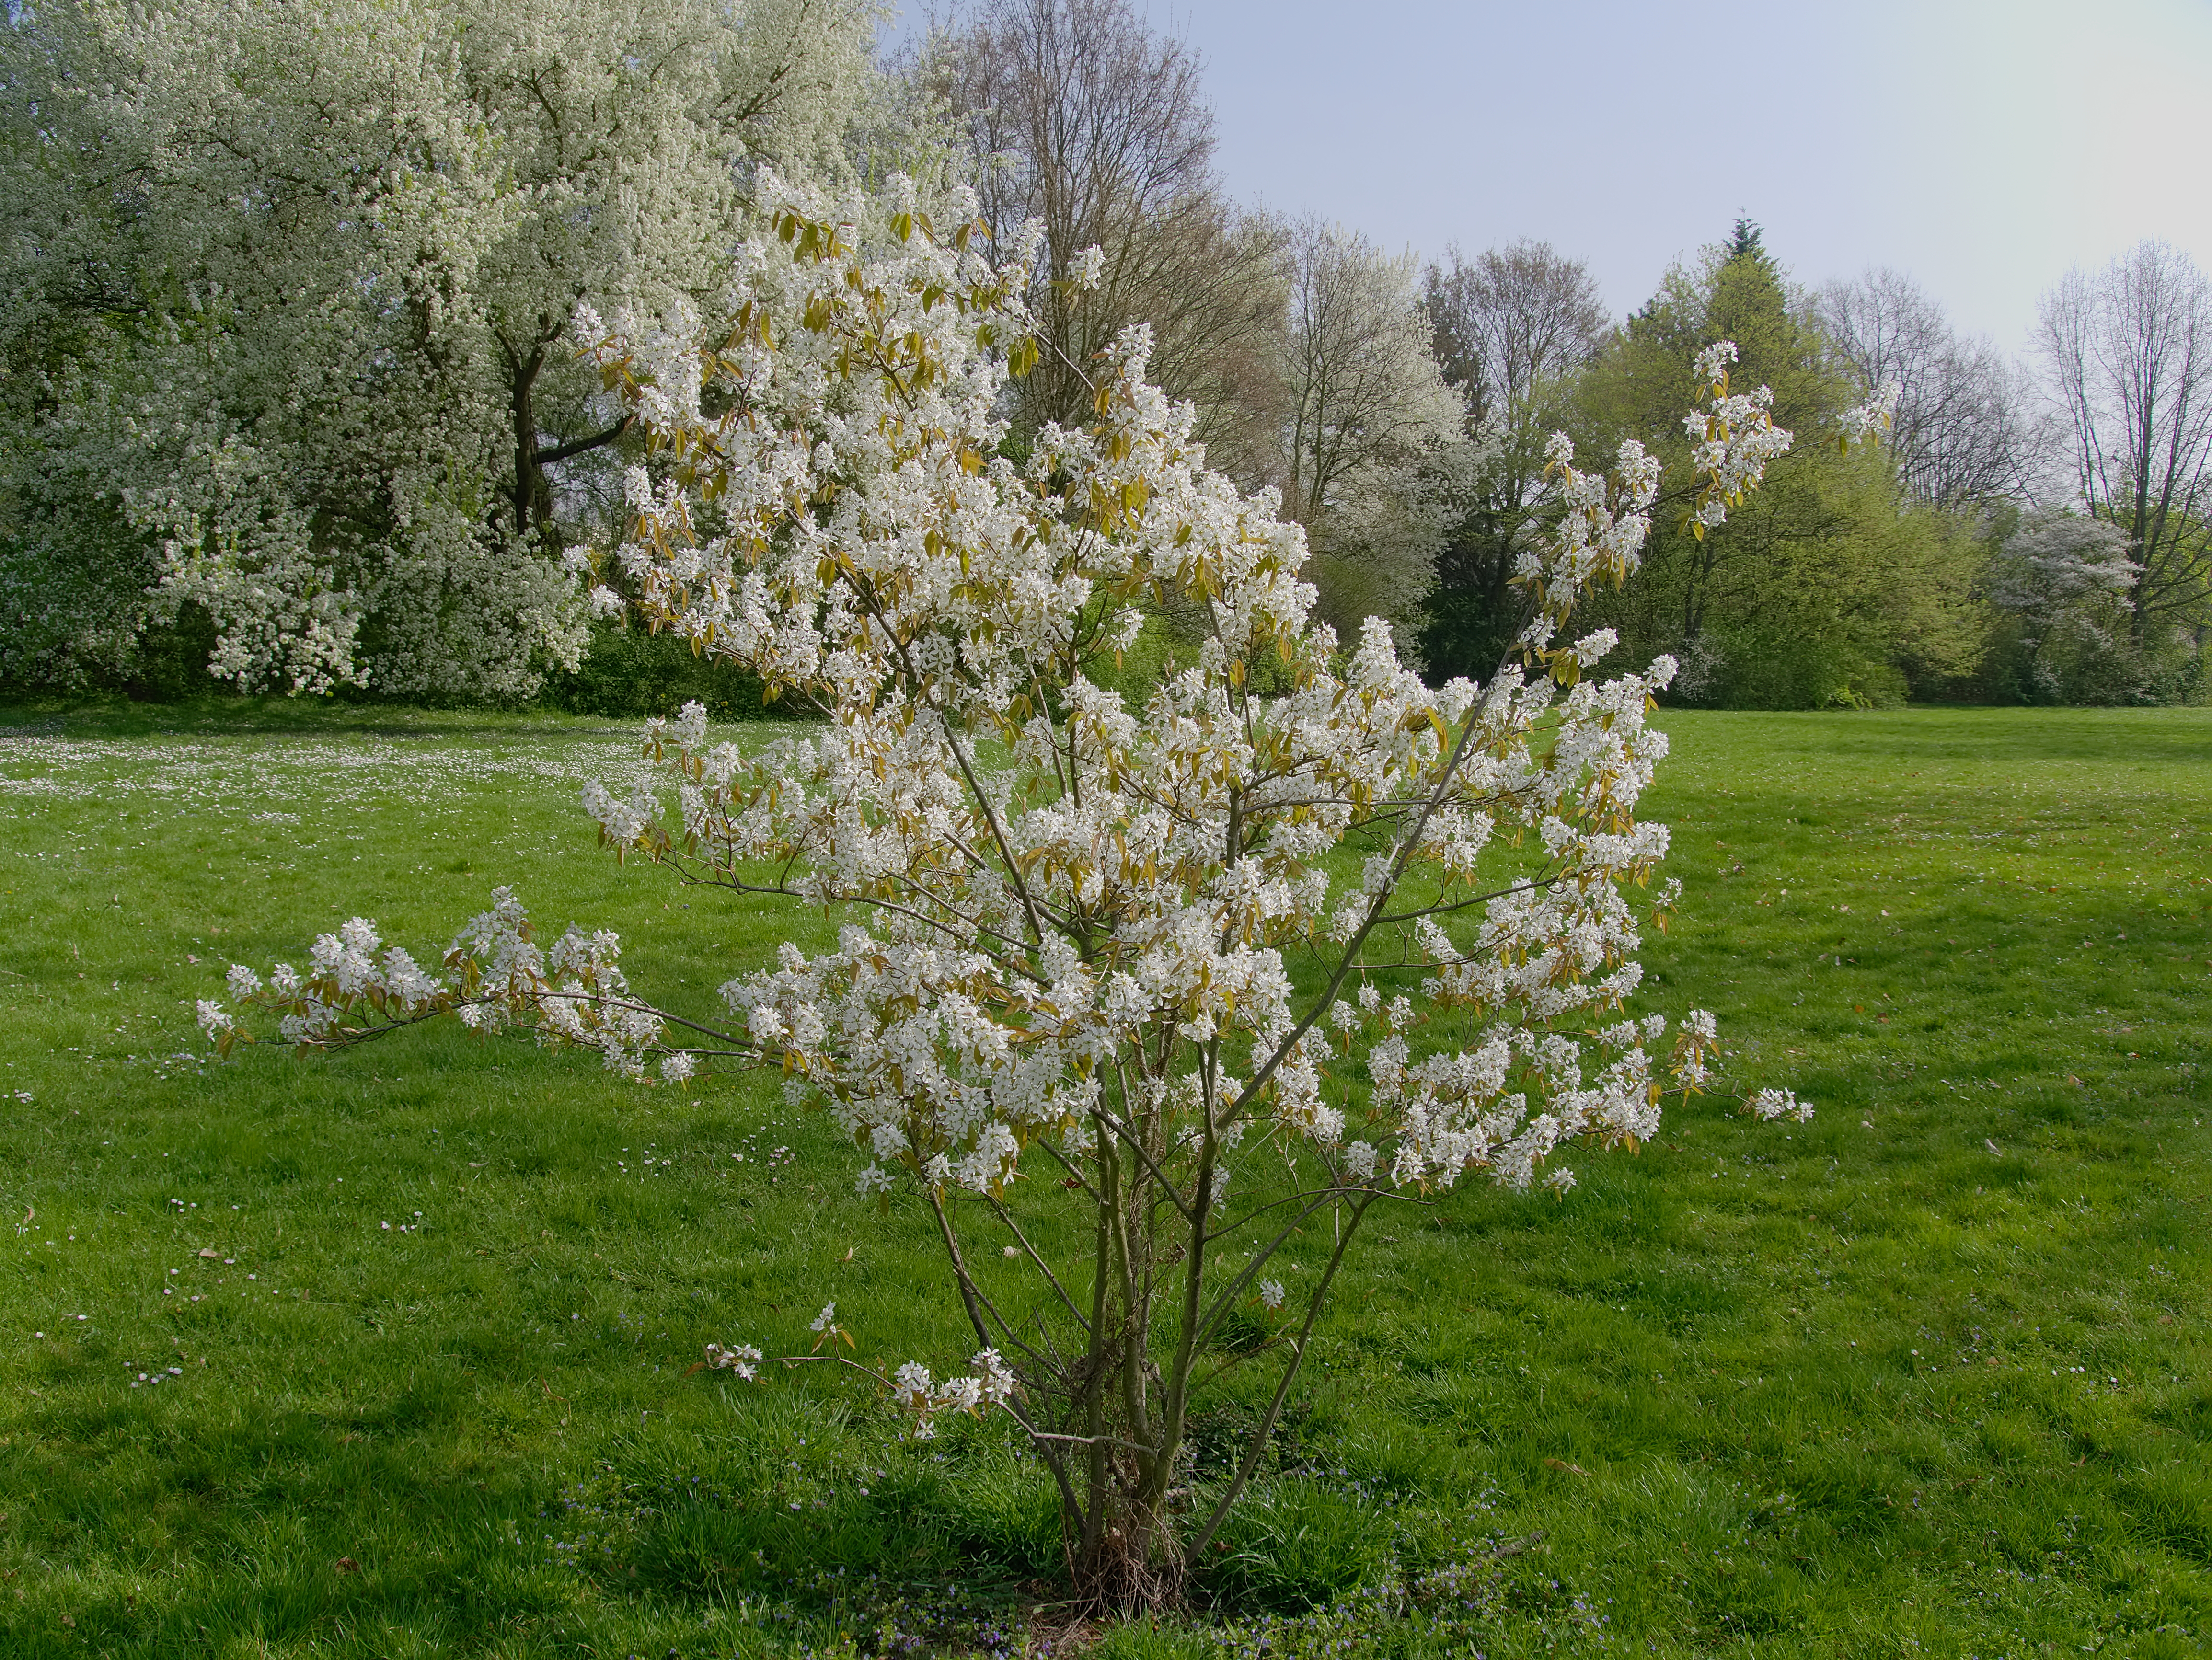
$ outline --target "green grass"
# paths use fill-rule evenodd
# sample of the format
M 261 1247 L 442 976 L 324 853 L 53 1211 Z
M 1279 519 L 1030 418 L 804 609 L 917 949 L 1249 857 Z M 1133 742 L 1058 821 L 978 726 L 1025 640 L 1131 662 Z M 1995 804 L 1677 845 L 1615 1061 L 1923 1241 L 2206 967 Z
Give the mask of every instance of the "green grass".
M 325 1061 L 260 1049 L 205 1063 L 188 1012 L 233 959 L 263 965 L 356 912 L 411 946 L 439 945 L 499 880 L 514 879 L 540 921 L 616 927 L 642 989 L 684 1007 L 779 938 L 823 939 L 823 919 L 693 895 L 598 852 L 572 803 L 581 776 L 630 764 L 608 723 L 362 711 L 152 711 L 24 710 L 0 751 L 0 977 L 12 1016 L 0 1061 L 0 1201 L 12 1225 L 0 1350 L 0 1653 L 703 1655 L 878 1647 L 892 1627 L 988 1648 L 1054 1558 L 1049 1493 L 995 1427 L 907 1444 L 854 1384 L 801 1371 L 750 1390 L 686 1371 L 710 1338 L 806 1346 L 805 1322 L 829 1298 L 872 1352 L 955 1359 L 959 1330 L 920 1216 L 850 1196 L 851 1155 L 762 1080 L 690 1097 L 627 1088 L 578 1057 L 428 1030 Z M 1676 745 L 1653 812 L 1674 825 L 1683 915 L 1649 952 L 1648 1007 L 1720 1012 L 1732 1085 L 1794 1086 L 1819 1107 L 1811 1125 L 1760 1128 L 1694 1103 L 1638 1158 L 1577 1158 L 1583 1185 L 1562 1203 L 1472 1189 L 1381 1226 L 1329 1316 L 1271 1468 L 1204 1587 L 1234 1618 L 1098 1634 L 1109 1655 L 1316 1651 L 1805 1655 L 2196 1655 L 2212 1642 L 2212 1427 L 2206 1040 L 2212 1025 L 2212 718 L 2199 711 L 1667 715 Z M 1250 1397 L 1233 1386 L 1197 1431 L 1201 1462 L 1231 1444 Z

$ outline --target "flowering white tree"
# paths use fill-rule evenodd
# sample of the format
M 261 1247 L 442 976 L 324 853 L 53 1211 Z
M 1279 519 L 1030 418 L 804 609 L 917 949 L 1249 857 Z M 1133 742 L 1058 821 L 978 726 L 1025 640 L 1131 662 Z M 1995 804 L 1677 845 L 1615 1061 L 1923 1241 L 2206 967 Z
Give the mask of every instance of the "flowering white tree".
M 1667 745 L 1644 718 L 1669 666 L 1600 684 L 1584 678 L 1612 642 L 1562 631 L 1580 594 L 1634 568 L 1658 469 L 1632 441 L 1607 478 L 1553 441 L 1558 526 L 1518 572 L 1528 611 L 1515 660 L 1487 683 L 1428 687 L 1401 665 L 1379 622 L 1347 651 L 1310 617 L 1302 532 L 1205 466 L 1181 407 L 1147 384 L 1140 328 L 1097 364 L 1091 421 L 1045 429 L 1021 465 L 999 456 L 1006 380 L 1031 362 L 1024 249 L 988 258 L 964 202 L 934 223 L 911 196 L 831 202 L 765 179 L 717 327 L 696 337 L 592 336 L 603 374 L 649 433 L 655 464 L 632 475 L 633 526 L 613 559 L 645 615 L 826 713 L 818 730 L 750 752 L 711 739 L 701 709 L 647 731 L 663 792 L 586 794 L 606 842 L 699 885 L 823 907 L 843 920 L 836 948 L 738 972 L 716 1026 L 664 1015 L 627 988 L 611 936 L 571 930 L 546 949 L 507 890 L 429 973 L 358 922 L 318 942 L 309 970 L 231 971 L 238 1004 L 280 1015 L 286 1037 L 326 1048 L 441 1013 L 599 1048 L 617 1070 L 675 1081 L 733 1065 L 777 1067 L 793 1098 L 820 1104 L 860 1150 L 861 1194 L 912 1195 L 936 1232 L 980 1354 L 950 1381 L 909 1363 L 883 1380 L 920 1424 L 949 1408 L 1000 1407 L 1017 1416 L 1060 1488 L 1073 1575 L 1101 1607 L 1170 1598 L 1256 1468 L 1337 1271 L 1375 1207 L 1428 1201 L 1475 1171 L 1516 1188 L 1572 1185 L 1554 1154 L 1571 1141 L 1632 1148 L 1653 1135 L 1665 1094 L 1706 1080 L 1712 1018 L 1632 1017 L 1642 898 L 1668 838 L 1635 811 Z M 1234 1315 L 1273 1323 L 1266 1409 L 1234 1474 L 1196 1491 L 1182 1446 L 1194 1396 Z M 1729 392 L 1723 346 L 1700 360 L 1707 398 L 1690 418 L 1712 524 L 1787 444 L 1757 395 Z M 1132 710 L 1090 677 L 1133 638 L 1145 593 L 1198 608 L 1209 624 L 1199 660 Z M 1301 1225 L 1334 1212 L 1326 1257 L 1298 1262 Z M 751 1377 L 761 1348 L 735 1341 L 708 1359 Z M 242 1030 L 213 1001 L 201 1013 L 227 1046 Z M 1808 1110 L 1767 1091 L 1748 1104 L 1766 1117 Z M 825 1308 L 817 1349 L 849 1340 Z
M 2046 510 L 2027 516 L 1990 562 L 1983 583 L 1989 603 L 2018 618 L 2028 695 L 2038 701 L 2065 702 L 2086 678 L 2094 684 L 2098 666 L 2109 669 L 2124 665 L 2129 620 L 2127 597 L 2139 572 L 2124 529 L 2110 520 Z
M 723 274 L 741 169 L 760 156 L 831 173 L 868 89 L 877 9 L 866 0 L 322 0 L 310 7 L 255 0 L 43 0 L 9 8 L 0 37 L 0 603 L 14 671 L 56 672 L 23 655 L 123 660 L 150 605 L 198 601 L 217 626 L 212 672 L 242 688 L 319 691 L 351 681 L 405 695 L 527 697 L 548 661 L 573 666 L 587 635 L 575 572 L 562 566 L 557 496 L 620 433 L 568 341 L 579 302 L 665 310 L 712 294 Z
M 1285 404 L 1278 466 L 1287 514 L 1306 530 L 1319 616 L 1352 629 L 1371 612 L 1401 620 L 1413 617 L 1432 586 L 1444 527 L 1437 477 L 1470 465 L 1474 446 L 1463 442 L 1461 401 L 1446 385 L 1431 350 L 1432 328 L 1419 302 L 1413 256 L 1389 256 L 1353 230 L 1309 218 L 1291 228 L 1284 263 L 1290 304 L 1278 361 Z

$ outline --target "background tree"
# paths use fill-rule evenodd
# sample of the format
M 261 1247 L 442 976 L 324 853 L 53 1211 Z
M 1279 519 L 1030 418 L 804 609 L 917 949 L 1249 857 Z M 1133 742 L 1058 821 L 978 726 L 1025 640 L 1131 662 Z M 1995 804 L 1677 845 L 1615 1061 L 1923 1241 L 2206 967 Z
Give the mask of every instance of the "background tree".
M 1998 617 L 1991 676 L 2000 690 L 2017 701 L 2036 703 L 2107 703 L 2124 701 L 2140 682 L 2126 649 L 2130 615 L 2128 598 L 2136 574 L 2124 532 L 2110 521 L 2046 509 L 2025 517 L 1999 546 L 1984 577 L 1984 593 Z
M 1043 237 L 1030 297 L 1042 356 L 1015 391 L 1018 442 L 1045 423 L 1080 423 L 1091 411 L 1098 356 L 1125 327 L 1142 321 L 1153 331 L 1152 370 L 1164 389 L 1199 406 L 1200 432 L 1218 464 L 1244 477 L 1260 465 L 1274 400 L 1269 349 L 1281 324 L 1280 227 L 1228 202 L 1213 173 L 1214 115 L 1202 92 L 1200 60 L 1181 38 L 1152 31 L 1125 0 L 985 0 L 936 27 L 908 70 L 950 112 L 994 240 L 1012 252 L 1024 225 L 1036 224 Z M 1095 247 L 1103 261 L 1094 281 L 1073 282 Z
M 185 0 L 131 9 L 59 0 L 11 10 L 5 31 L 0 198 L 9 223 L 0 341 L 13 368 L 0 417 L 0 590 L 15 671 L 62 674 L 112 664 L 157 605 L 196 601 L 213 620 L 215 671 L 240 686 L 319 690 L 351 681 L 416 696 L 526 696 L 548 660 L 574 663 L 585 622 L 561 553 L 563 514 L 589 501 L 576 472 L 622 431 L 565 339 L 579 301 L 678 312 L 721 279 L 738 168 L 768 157 L 831 169 L 868 74 L 873 13 L 859 0 L 673 0 L 644 9 L 599 0 L 285 5 Z
M 1445 524 L 1421 640 L 1425 661 L 1431 674 L 1487 673 L 1519 626 L 1510 585 L 1516 559 L 1535 530 L 1538 505 L 1544 496 L 1544 439 L 1564 422 L 1565 401 L 1573 380 L 1595 356 L 1610 321 L 1587 267 L 1542 243 L 1524 240 L 1468 258 L 1455 248 L 1425 272 L 1423 302 L 1433 335 L 1433 353 L 1445 380 L 1463 400 L 1466 437 L 1432 492 L 1443 507 Z
M 2130 647 L 2139 654 L 2162 643 L 2154 635 L 2159 622 L 2201 624 L 2212 581 L 2212 548 L 2204 521 L 2212 459 L 2212 287 L 2188 256 L 2162 243 L 2147 240 L 2099 273 L 2072 272 L 2042 303 L 2041 345 L 2070 440 L 2074 488 L 2087 513 L 2123 530 L 2135 569 L 2128 592 Z
M 1885 267 L 1825 285 L 1815 300 L 1814 318 L 1838 357 L 1869 390 L 1890 383 L 1900 388 L 1888 447 L 1907 490 L 1917 500 L 1943 508 L 1977 508 L 2026 496 L 2036 483 L 2046 445 L 2035 413 L 2036 392 L 2030 377 L 1988 340 L 1962 337 L 1948 324 L 1939 306 L 1907 276 Z
M 1388 256 L 1358 234 L 1314 219 L 1292 228 L 1286 258 L 1290 305 L 1280 361 L 1284 408 L 1277 472 L 1286 514 L 1305 527 L 1314 553 L 1311 571 L 1321 593 L 1320 614 L 1349 640 L 1369 614 L 1409 621 L 1431 584 L 1444 508 L 1434 488 L 1440 449 L 1461 440 L 1460 402 L 1445 385 L 1431 350 L 1431 328 L 1420 306 L 1412 256 Z
M 1595 438 L 1635 435 L 1667 464 L 1650 550 L 1635 580 L 1596 604 L 1638 654 L 1673 654 L 1683 663 L 1676 693 L 1688 701 L 1753 707 L 1815 707 L 1832 702 L 1902 701 L 1911 675 L 1928 683 L 1967 672 L 1978 660 L 1982 636 L 1972 587 L 1983 555 L 1970 532 L 1944 515 L 1913 512 L 1886 455 L 1819 442 L 1863 395 L 1855 374 L 1838 364 L 1806 297 L 1792 292 L 1754 225 L 1740 221 L 1727 243 L 1708 249 L 1696 266 L 1673 270 L 1657 295 L 1614 336 L 1578 389 L 1587 432 Z M 1771 471 L 1757 501 L 1716 531 L 1686 520 L 1680 504 L 1690 482 L 1690 449 L 1671 414 L 1688 392 L 1679 364 L 1716 337 L 1740 343 L 1742 376 L 1772 387 L 1774 420 L 1802 440 Z
M 1611 320 L 1585 263 L 1561 254 L 1546 242 L 1523 240 L 1469 258 L 1452 246 L 1443 266 L 1431 265 L 1425 272 L 1424 302 L 1434 335 L 1434 352 L 1446 381 L 1460 393 L 1473 423 L 1511 429 L 1523 425 L 1558 384 L 1585 367 L 1601 344 Z

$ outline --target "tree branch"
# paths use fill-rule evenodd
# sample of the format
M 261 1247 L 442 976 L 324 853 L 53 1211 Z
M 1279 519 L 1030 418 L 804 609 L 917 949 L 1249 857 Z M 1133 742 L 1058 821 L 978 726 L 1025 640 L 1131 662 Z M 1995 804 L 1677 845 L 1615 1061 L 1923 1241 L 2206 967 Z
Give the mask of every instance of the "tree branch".
M 555 465 L 584 453 L 614 442 L 628 430 L 635 418 L 634 414 L 625 414 L 617 423 L 599 433 L 547 449 L 533 448 L 531 458 L 532 465 L 542 466 Z

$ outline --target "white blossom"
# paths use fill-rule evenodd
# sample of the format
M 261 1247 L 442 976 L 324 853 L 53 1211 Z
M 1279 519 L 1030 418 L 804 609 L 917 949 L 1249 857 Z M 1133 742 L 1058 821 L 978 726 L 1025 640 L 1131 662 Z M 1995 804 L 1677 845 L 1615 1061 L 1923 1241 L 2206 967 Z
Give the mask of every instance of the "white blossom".
M 705 1350 L 705 1363 L 709 1369 L 730 1369 L 741 1381 L 757 1381 L 757 1369 L 763 1358 L 762 1352 L 751 1344 L 740 1344 L 726 1348 L 718 1344 L 708 1343 Z
M 1787 1117 L 1799 1122 L 1808 1122 L 1813 1116 L 1813 1107 L 1810 1102 L 1800 1102 L 1792 1091 L 1769 1087 L 1760 1089 L 1751 1097 L 1748 1104 L 1753 1114 L 1762 1120 L 1771 1121 Z

